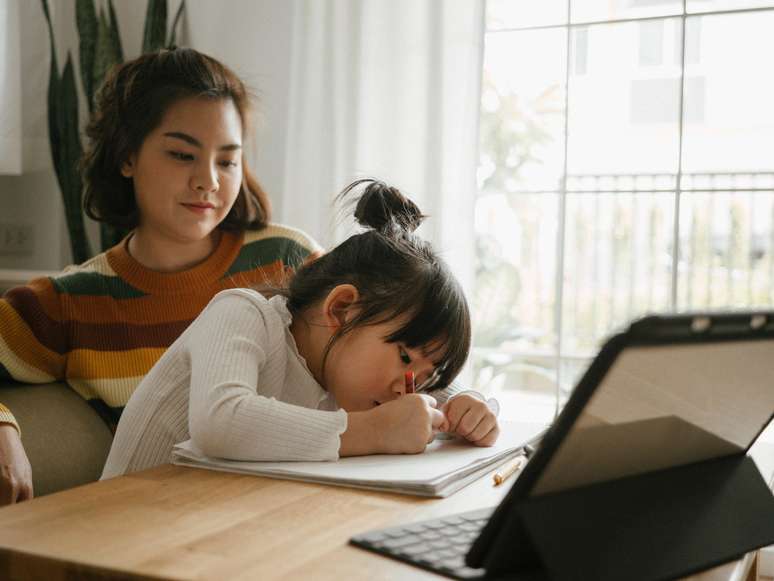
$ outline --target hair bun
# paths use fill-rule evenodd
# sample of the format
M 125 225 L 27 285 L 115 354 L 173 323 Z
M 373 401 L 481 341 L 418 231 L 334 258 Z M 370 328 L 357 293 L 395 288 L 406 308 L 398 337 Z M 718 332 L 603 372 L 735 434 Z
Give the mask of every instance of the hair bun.
M 342 196 L 360 187 L 365 185 L 355 208 L 354 217 L 361 226 L 371 228 L 383 234 L 389 234 L 397 231 L 414 232 L 420 225 L 426 216 L 422 214 L 417 205 L 398 190 L 378 180 L 368 178 L 356 181 L 351 184 L 342 192 Z

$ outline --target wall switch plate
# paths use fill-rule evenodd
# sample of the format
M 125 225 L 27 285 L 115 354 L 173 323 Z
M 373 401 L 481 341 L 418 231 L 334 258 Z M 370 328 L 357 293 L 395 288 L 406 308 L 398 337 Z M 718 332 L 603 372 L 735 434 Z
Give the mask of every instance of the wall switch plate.
M 30 255 L 34 253 L 34 226 L 31 224 L 20 224 L 0 223 L 0 255 Z

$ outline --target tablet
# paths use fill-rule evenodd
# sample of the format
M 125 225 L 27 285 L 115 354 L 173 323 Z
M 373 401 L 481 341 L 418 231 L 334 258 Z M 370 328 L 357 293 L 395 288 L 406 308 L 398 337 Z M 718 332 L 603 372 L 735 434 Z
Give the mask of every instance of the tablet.
M 466 561 L 471 566 L 488 568 L 488 554 L 508 516 L 510 507 L 520 501 L 593 484 L 746 452 L 774 416 L 774 311 L 724 313 L 694 313 L 643 318 L 607 341 L 583 376 L 535 454 L 472 546 Z

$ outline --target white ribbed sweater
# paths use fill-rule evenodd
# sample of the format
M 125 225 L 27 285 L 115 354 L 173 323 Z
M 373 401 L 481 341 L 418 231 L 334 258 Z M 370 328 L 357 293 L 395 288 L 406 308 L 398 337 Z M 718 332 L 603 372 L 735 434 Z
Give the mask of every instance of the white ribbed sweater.
M 339 409 L 333 397 L 316 382 L 299 353 L 289 329 L 291 317 L 281 296 L 268 300 L 253 290 L 233 289 L 219 293 L 184 333 L 175 341 L 141 382 L 125 407 L 102 475 L 103 479 L 169 462 L 173 445 L 190 439 L 208 456 L 242 460 L 334 460 L 338 458 L 340 437 L 347 427 L 347 413 Z
M 105 479 L 167 463 L 174 445 L 191 439 L 204 454 L 212 457 L 253 461 L 322 461 L 339 459 L 340 436 L 347 428 L 347 413 L 339 408 L 334 397 L 317 383 L 298 351 L 289 327 L 292 319 L 283 297 L 265 298 L 257 292 L 246 289 L 232 289 L 218 293 L 199 316 L 168 349 L 138 386 L 125 407 L 101 478 Z M 439 406 L 461 392 L 481 395 L 453 384 L 443 390 L 432 392 Z

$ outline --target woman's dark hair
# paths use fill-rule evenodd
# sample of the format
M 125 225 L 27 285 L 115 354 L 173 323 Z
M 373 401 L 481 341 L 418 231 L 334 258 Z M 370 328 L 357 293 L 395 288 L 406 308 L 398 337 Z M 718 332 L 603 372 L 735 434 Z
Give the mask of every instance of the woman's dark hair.
M 81 170 L 84 181 L 84 208 L 89 217 L 123 229 L 132 229 L 138 225 L 139 215 L 132 179 L 121 175 L 121 167 L 132 155 L 138 152 L 147 135 L 157 127 L 170 106 L 179 100 L 188 98 L 231 99 L 241 118 L 244 134 L 249 128 L 252 109 L 250 96 L 241 80 L 229 69 L 214 59 L 192 49 L 172 49 L 146 54 L 112 69 L 97 94 L 94 112 L 86 129 L 89 142 L 81 161 Z M 230 230 L 261 229 L 271 217 L 268 197 L 247 166 L 242 156 L 243 179 L 238 196 L 231 210 L 218 228 Z
M 350 197 L 356 190 L 362 189 L 354 214 L 359 224 L 369 229 L 352 236 L 323 256 L 299 269 L 291 280 L 286 291 L 288 309 L 294 317 L 325 298 L 334 287 L 341 284 L 353 284 L 358 290 L 357 315 L 342 326 L 333 336 L 327 345 L 323 361 L 336 340 L 356 327 L 398 320 L 404 321 L 401 327 L 384 338 L 389 342 L 401 342 L 411 348 L 438 345 L 425 356 L 432 357 L 438 353 L 435 367 L 441 371 L 436 387 L 445 387 L 459 373 L 469 354 L 471 338 L 471 327 L 469 309 L 461 287 L 446 265 L 435 253 L 430 245 L 413 233 L 425 217 L 416 205 L 398 190 L 374 179 L 363 179 L 350 184 L 339 196 L 339 200 Z

